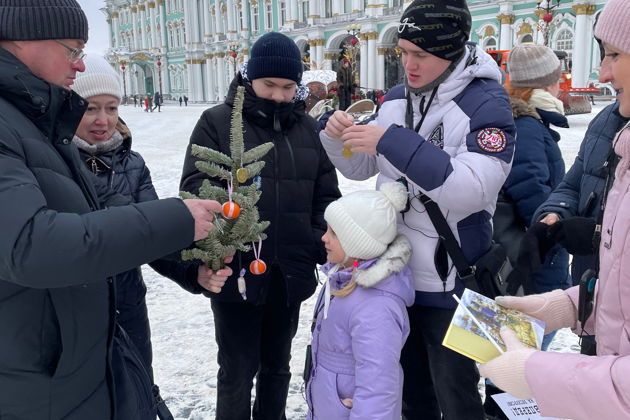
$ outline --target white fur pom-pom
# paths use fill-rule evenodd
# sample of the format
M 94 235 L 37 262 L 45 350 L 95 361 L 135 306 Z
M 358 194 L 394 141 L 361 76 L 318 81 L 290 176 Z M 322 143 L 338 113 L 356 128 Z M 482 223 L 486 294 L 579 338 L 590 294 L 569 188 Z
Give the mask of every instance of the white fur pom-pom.
M 406 205 L 408 197 L 408 192 L 405 186 L 398 182 L 388 182 L 383 184 L 379 187 L 379 191 L 383 193 L 392 204 L 396 211 L 398 212 L 404 209 Z

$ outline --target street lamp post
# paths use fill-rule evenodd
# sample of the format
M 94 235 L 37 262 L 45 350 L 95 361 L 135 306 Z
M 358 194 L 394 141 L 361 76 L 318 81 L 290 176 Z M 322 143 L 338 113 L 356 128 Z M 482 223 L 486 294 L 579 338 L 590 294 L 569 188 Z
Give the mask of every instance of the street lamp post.
M 536 5 L 537 14 L 540 19 L 537 25 L 539 30 L 543 32 L 544 41 L 544 45 L 548 46 L 550 32 L 552 28 L 552 24 L 554 17 L 553 12 L 560 4 L 562 0 L 536 0 L 537 6 Z
M 127 62 L 124 60 L 120 60 L 120 67 L 122 72 L 123 86 L 123 91 L 124 89 L 123 96 L 123 104 L 126 105 L 127 103 L 126 81 L 125 73 Z
M 162 77 L 161 73 L 162 61 L 161 63 L 162 56 L 161 51 L 158 50 L 158 51 L 155 55 L 156 64 L 158 68 L 158 81 L 159 93 L 161 97 L 163 97 L 162 86 Z
M 228 48 L 230 52 L 230 56 L 233 62 L 233 67 L 234 75 L 236 75 L 236 66 L 238 54 L 239 44 L 238 42 L 229 42 L 228 44 Z
M 349 59 L 351 66 L 354 82 L 358 84 L 357 55 L 359 55 L 360 47 L 360 42 L 357 36 L 361 31 L 361 24 L 349 24 L 345 29 L 352 37 L 349 42 L 350 44 L 347 48 L 349 55 L 348 59 Z

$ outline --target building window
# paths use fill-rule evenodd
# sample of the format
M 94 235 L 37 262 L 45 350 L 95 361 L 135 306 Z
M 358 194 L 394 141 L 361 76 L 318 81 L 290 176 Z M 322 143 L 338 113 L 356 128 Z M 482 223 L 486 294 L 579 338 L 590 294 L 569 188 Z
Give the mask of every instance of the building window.
M 265 3 L 265 29 L 267 29 L 268 30 L 272 28 L 273 24 L 272 6 L 271 3 Z
M 280 4 L 280 26 L 284 25 L 287 20 L 286 11 L 286 1 L 281 1 Z
M 492 37 L 487 37 L 483 42 L 483 49 L 486 51 L 492 50 L 496 50 L 497 48 L 497 42 L 496 38 Z
M 402 6 L 403 0 L 392 0 L 391 4 L 392 6 L 393 7 Z
M 307 21 L 309 14 L 309 0 L 302 0 L 300 3 L 300 13 L 301 19 L 299 19 L 303 22 L 307 22 Z
M 531 43 L 533 42 L 533 38 L 531 34 L 526 34 L 521 38 L 520 43 Z
M 565 51 L 568 55 L 569 62 L 571 61 L 573 45 L 573 35 L 569 29 L 561 29 L 556 37 L 555 48 L 557 50 Z
M 255 32 L 259 32 L 259 20 L 258 22 L 259 14 L 259 7 L 257 3 L 256 5 L 252 5 L 251 9 L 252 11 L 252 31 Z
M 325 0 L 325 7 L 324 16 L 327 18 L 332 17 L 333 13 L 333 8 L 332 1 L 334 0 Z
M 238 18 L 241 31 L 248 27 L 247 26 L 246 17 L 244 13 L 242 8 L 239 8 L 238 13 Z

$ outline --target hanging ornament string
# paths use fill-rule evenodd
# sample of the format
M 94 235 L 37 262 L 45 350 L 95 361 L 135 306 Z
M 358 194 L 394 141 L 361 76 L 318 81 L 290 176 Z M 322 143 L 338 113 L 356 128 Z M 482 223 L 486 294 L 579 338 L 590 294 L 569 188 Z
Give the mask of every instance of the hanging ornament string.
M 250 263 L 250 272 L 256 275 L 263 274 L 266 270 L 266 264 L 260 257 L 262 246 L 262 240 L 259 236 L 258 248 L 254 242 L 252 242 L 252 247 L 255 258 L 255 260 Z
M 233 185 L 233 179 L 231 171 L 229 174 L 229 178 L 227 182 L 228 202 L 224 203 L 222 207 L 222 212 L 223 216 L 227 219 L 234 219 L 238 217 L 240 213 L 240 206 L 236 203 L 232 201 Z

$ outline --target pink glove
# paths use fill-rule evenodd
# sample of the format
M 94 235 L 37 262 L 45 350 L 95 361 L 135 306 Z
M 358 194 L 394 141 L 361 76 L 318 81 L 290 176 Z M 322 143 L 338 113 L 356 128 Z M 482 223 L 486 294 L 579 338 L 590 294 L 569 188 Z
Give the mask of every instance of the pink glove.
M 525 378 L 525 365 L 527 360 L 536 350 L 526 346 L 520 342 L 515 333 L 507 327 L 503 327 L 500 332 L 502 338 L 506 345 L 507 349 L 505 353 L 486 363 L 479 366 L 480 375 L 489 379 L 499 388 L 517 398 L 526 399 L 532 398 L 532 392 Z
M 496 303 L 504 307 L 517 310 L 545 322 L 545 334 L 566 327 L 574 327 L 577 321 L 577 309 L 573 304 L 570 298 L 563 290 L 558 289 L 547 293 L 531 295 L 522 297 L 506 296 L 500 296 L 495 299 Z

